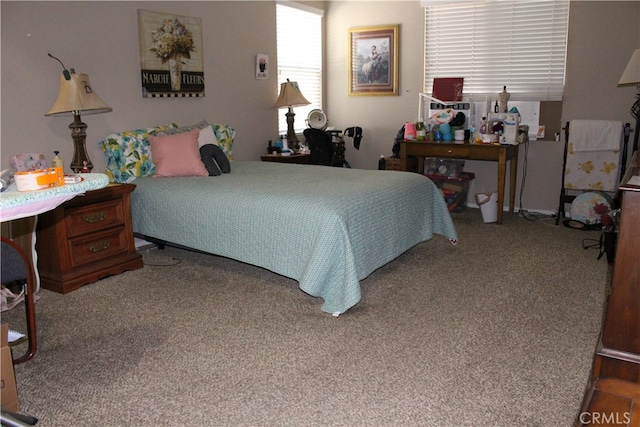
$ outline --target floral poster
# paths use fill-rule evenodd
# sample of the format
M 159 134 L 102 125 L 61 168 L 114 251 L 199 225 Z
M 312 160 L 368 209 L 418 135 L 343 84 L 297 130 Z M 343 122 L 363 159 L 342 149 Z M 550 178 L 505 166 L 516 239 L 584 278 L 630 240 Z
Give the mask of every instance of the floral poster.
M 200 18 L 183 16 L 143 10 L 138 10 L 141 63 L 141 78 L 144 97 L 170 97 L 179 96 L 186 97 L 191 96 L 195 97 L 204 96 L 204 80 L 203 61 L 202 26 Z

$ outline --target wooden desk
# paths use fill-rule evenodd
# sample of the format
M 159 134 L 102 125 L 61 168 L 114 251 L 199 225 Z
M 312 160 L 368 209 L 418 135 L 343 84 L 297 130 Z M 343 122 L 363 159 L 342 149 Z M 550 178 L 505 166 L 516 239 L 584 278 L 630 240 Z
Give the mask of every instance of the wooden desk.
M 460 159 L 493 161 L 498 162 L 498 213 L 497 224 L 503 224 L 503 213 L 506 170 L 506 163 L 510 160 L 510 180 L 509 213 L 514 214 L 516 181 L 517 173 L 518 145 L 500 145 L 457 143 L 438 143 L 427 141 L 400 141 L 400 170 L 407 171 L 407 156 L 418 156 L 418 171 L 424 171 L 424 157 L 434 157 Z

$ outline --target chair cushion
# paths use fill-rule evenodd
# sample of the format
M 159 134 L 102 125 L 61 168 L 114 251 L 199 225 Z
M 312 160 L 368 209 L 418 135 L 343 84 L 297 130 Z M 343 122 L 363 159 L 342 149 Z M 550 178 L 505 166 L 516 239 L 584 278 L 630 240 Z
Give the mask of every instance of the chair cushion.
M 2 283 L 9 283 L 21 280 L 25 280 L 27 277 L 27 270 L 22 257 L 18 251 L 12 246 L 9 243 L 2 241 L 1 248 L 1 269 L 0 271 Z

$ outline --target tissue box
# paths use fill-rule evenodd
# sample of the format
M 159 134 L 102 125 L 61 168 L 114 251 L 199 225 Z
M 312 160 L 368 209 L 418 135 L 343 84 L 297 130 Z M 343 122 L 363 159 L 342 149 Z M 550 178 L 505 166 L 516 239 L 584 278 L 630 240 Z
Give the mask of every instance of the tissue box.
M 11 351 L 8 345 L 8 335 L 9 327 L 7 323 L 3 323 L 1 326 L 0 341 L 0 381 L 1 387 L 0 391 L 1 403 L 1 408 L 18 413 L 19 409 L 17 391 L 14 369 Z

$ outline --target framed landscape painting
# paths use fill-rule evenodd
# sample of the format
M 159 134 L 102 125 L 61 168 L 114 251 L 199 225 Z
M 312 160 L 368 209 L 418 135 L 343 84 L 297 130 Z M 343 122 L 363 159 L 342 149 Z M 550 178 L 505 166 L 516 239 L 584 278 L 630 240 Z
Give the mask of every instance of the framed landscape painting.
M 348 79 L 349 83 L 349 95 L 355 96 L 362 95 L 398 95 L 398 35 L 399 25 L 385 25 L 383 26 L 359 27 L 349 29 Z

